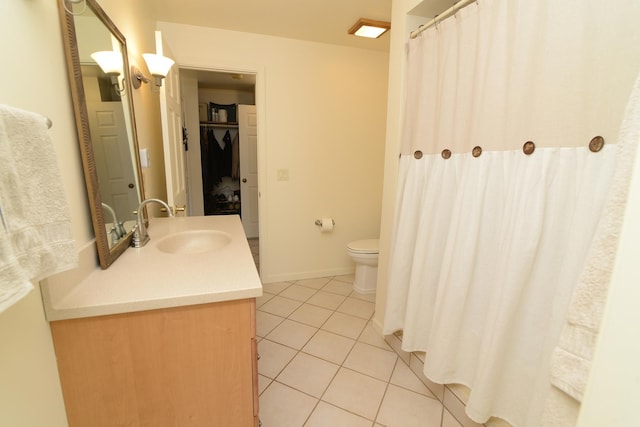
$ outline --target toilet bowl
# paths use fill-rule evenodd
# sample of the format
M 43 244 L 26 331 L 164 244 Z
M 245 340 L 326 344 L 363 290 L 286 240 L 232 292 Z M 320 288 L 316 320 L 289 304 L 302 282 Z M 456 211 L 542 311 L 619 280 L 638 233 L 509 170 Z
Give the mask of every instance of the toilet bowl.
M 377 271 L 379 247 L 379 239 L 367 239 L 350 242 L 347 246 L 347 251 L 356 265 L 355 270 L 355 279 L 353 285 L 355 291 L 364 294 L 375 293 L 377 282 Z

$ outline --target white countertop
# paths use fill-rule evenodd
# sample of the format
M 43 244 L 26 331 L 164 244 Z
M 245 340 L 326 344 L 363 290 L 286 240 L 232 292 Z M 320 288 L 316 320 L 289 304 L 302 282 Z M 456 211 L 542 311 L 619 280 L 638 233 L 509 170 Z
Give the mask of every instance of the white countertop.
M 223 216 L 178 217 L 168 218 L 151 218 L 148 231 L 151 240 L 143 248 L 129 248 L 106 270 L 93 270 L 87 277 L 75 284 L 57 287 L 54 279 L 41 286 L 46 315 L 50 321 L 140 311 L 257 297 L 262 295 L 262 286 L 239 217 L 235 215 Z M 166 236 L 188 230 L 217 230 L 229 234 L 232 240 L 224 247 L 213 251 L 191 254 L 164 253 L 156 245 Z

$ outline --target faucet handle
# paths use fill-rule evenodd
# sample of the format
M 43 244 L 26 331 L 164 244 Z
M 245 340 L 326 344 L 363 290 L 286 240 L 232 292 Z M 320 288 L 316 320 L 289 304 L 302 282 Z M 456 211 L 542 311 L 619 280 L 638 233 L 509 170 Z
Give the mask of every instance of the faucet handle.
M 140 241 L 141 243 L 139 229 L 136 223 L 132 228 L 132 235 L 131 246 L 138 248 L 140 247 Z

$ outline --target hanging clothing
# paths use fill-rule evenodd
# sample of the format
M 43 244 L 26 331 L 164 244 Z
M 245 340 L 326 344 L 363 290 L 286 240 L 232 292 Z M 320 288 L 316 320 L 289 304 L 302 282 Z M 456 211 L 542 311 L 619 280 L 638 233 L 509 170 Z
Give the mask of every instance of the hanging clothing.
M 231 177 L 234 179 L 240 179 L 240 164 L 239 141 L 239 131 L 235 136 L 233 140 L 232 147 L 232 159 L 231 163 L 232 167 L 231 172 Z
M 211 193 L 217 185 L 221 182 L 223 177 L 231 177 L 238 178 L 239 170 L 238 135 L 232 140 L 230 131 L 226 130 L 221 140 L 216 137 L 214 129 L 203 126 L 200 128 L 201 136 L 201 159 L 203 186 L 204 195 Z
M 232 142 L 229 130 L 227 130 L 223 138 L 224 144 L 224 148 L 220 159 L 221 171 L 221 176 L 232 176 Z

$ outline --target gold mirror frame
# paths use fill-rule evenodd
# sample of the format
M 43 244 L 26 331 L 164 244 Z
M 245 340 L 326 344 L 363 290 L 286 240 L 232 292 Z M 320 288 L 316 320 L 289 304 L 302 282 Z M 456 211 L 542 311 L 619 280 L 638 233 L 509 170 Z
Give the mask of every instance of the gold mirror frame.
M 114 245 L 110 247 L 105 224 L 104 212 L 102 205 L 102 196 L 100 191 L 93 144 L 89 124 L 89 119 L 78 48 L 74 16 L 65 10 L 65 2 L 67 9 L 72 10 L 73 4 L 67 0 L 59 0 L 58 6 L 64 44 L 65 53 L 78 135 L 89 204 L 96 241 L 98 256 L 101 268 L 106 269 L 130 246 L 133 233 L 129 232 Z M 108 16 L 95 0 L 85 0 L 87 6 L 105 26 L 108 31 L 120 42 L 123 61 L 124 83 L 126 87 L 126 94 L 122 102 L 127 102 L 132 128 L 129 133 L 133 140 L 128 142 L 133 146 L 133 156 L 132 161 L 137 177 L 136 187 L 138 191 L 138 197 L 141 201 L 144 193 L 142 178 L 142 173 L 137 155 L 138 151 L 138 145 L 135 118 L 131 96 L 132 91 L 126 43 L 125 38 Z

